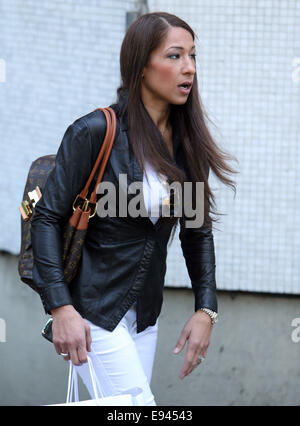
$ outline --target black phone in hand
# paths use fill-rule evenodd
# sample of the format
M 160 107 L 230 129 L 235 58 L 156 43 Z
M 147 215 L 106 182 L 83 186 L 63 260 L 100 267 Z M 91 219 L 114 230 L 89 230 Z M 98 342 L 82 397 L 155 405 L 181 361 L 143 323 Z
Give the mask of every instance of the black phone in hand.
M 52 343 L 53 343 L 52 326 L 53 320 L 52 316 L 46 323 L 42 330 L 42 336 L 46 339 Z

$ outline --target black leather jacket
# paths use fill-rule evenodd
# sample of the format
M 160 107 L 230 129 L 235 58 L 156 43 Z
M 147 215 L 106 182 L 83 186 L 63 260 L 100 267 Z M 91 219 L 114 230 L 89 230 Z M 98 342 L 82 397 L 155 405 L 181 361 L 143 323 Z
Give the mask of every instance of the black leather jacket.
M 47 181 L 43 196 L 37 204 L 31 230 L 34 255 L 33 279 L 38 290 L 46 313 L 57 307 L 71 303 L 81 315 L 95 324 L 110 331 L 114 329 L 133 303 L 137 300 L 137 334 L 150 325 L 154 325 L 161 311 L 166 268 L 167 246 L 172 228 L 169 217 L 160 217 L 154 226 L 149 217 L 110 217 L 100 218 L 97 214 L 91 218 L 82 254 L 81 268 L 69 287 L 64 280 L 61 250 L 61 225 L 72 213 L 72 203 L 85 184 L 97 156 L 105 134 L 106 122 L 103 113 L 98 110 L 81 117 L 68 127 L 64 135 L 56 157 L 56 164 Z M 215 275 L 215 256 L 212 230 L 203 226 L 199 228 L 188 228 L 180 232 L 180 240 L 195 298 L 195 310 L 204 307 L 217 311 L 217 305 Z M 108 164 L 103 177 L 103 181 L 109 181 L 117 185 L 120 173 L 126 173 L 128 186 L 132 182 L 143 182 L 143 174 L 130 145 L 127 114 L 120 115 L 120 103 L 111 105 L 117 115 L 117 126 L 116 137 Z M 176 163 L 185 170 L 184 154 L 178 137 L 173 128 L 173 145 Z M 131 194 L 127 194 L 129 203 Z

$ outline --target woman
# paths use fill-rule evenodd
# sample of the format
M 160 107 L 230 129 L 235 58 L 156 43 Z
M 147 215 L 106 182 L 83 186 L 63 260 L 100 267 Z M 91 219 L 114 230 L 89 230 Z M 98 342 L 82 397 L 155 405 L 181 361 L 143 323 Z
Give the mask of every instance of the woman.
M 234 171 L 225 163 L 229 157 L 216 146 L 206 126 L 200 103 L 197 84 L 194 36 L 192 29 L 178 17 L 167 13 L 158 12 L 143 15 L 134 22 L 128 30 L 122 44 L 120 58 L 122 84 L 119 88 L 117 102 L 111 106 L 117 114 L 116 137 L 103 180 L 113 183 L 119 191 L 125 190 L 128 204 L 133 196 L 126 190 L 132 182 L 143 183 L 144 193 L 150 194 L 163 177 L 169 183 L 204 182 L 204 223 L 195 228 L 186 226 L 186 216 L 156 217 L 151 215 L 153 204 L 144 197 L 148 216 L 130 217 L 119 212 L 115 217 L 97 215 L 91 220 L 83 250 L 80 270 L 68 289 L 64 279 L 60 244 L 61 226 L 70 215 L 73 201 L 84 185 L 95 161 L 105 134 L 105 120 L 101 111 L 94 111 L 78 119 L 68 127 L 57 154 L 56 167 L 50 175 L 42 199 L 37 203 L 32 225 L 32 241 L 35 260 L 33 276 L 46 312 L 53 315 L 53 340 L 56 352 L 74 364 L 90 390 L 86 359 L 89 351 L 105 395 L 117 394 L 136 387 L 143 390 L 144 405 L 156 405 L 150 386 L 158 329 L 158 319 L 162 304 L 168 240 L 173 229 L 173 237 L 179 219 L 181 244 L 195 296 L 195 312 L 184 326 L 176 343 L 177 353 L 183 349 L 188 339 L 188 346 L 180 377 L 184 378 L 192 372 L 206 355 L 217 310 L 215 275 L 215 260 L 211 214 L 214 198 L 208 184 L 209 167 L 222 182 L 233 187 L 234 183 L 224 175 Z M 120 185 L 120 173 L 127 177 L 125 186 Z

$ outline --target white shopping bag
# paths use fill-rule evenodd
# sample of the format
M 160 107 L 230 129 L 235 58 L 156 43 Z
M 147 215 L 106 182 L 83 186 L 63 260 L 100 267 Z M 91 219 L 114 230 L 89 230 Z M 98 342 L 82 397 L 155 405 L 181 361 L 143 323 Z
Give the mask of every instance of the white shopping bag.
M 142 389 L 138 387 L 126 390 L 127 393 L 104 397 L 98 380 L 95 372 L 91 358 L 88 356 L 87 358 L 94 396 L 93 399 L 83 401 L 79 401 L 78 392 L 78 379 L 77 372 L 72 363 L 72 361 L 69 361 L 70 365 L 69 370 L 68 387 L 66 403 L 56 404 L 52 404 L 49 406 L 126 406 L 145 405 Z M 98 389 L 101 395 L 99 397 Z

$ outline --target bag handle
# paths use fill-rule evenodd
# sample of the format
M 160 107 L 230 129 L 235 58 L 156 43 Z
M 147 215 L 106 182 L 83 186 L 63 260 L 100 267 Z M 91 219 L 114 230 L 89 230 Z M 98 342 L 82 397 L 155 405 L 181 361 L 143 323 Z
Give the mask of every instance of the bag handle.
M 78 379 L 77 372 L 73 365 L 72 361 L 70 359 L 69 364 L 69 368 L 68 387 L 67 394 L 66 403 L 72 402 L 74 396 L 75 397 L 74 402 L 79 402 L 78 389 Z M 103 393 L 95 372 L 91 358 L 87 356 L 89 371 L 91 379 L 94 396 L 94 399 L 99 400 L 100 398 L 97 388 L 97 386 L 103 399 L 104 397 Z
M 111 151 L 115 137 L 117 124 L 115 111 L 110 107 L 105 108 L 98 108 L 93 111 L 101 110 L 104 114 L 107 122 L 106 131 L 105 137 L 99 153 L 95 163 L 88 179 L 84 187 L 80 193 L 76 198 L 73 204 L 73 207 L 75 211 L 74 205 L 78 197 L 85 201 L 85 207 L 86 211 L 89 203 L 96 204 L 96 194 L 97 188 L 102 179 L 105 170 Z M 93 191 L 92 192 L 89 200 L 86 199 L 88 193 L 89 187 L 96 172 L 102 159 L 103 158 L 97 180 Z
M 78 374 L 71 360 L 69 362 L 69 367 L 68 388 L 66 402 L 67 404 L 72 402 L 73 396 L 75 397 L 74 402 L 79 402 L 78 389 Z M 124 392 L 119 393 L 113 396 L 116 397 L 126 397 L 130 396 L 130 400 L 132 403 L 124 405 L 133 405 L 142 406 L 147 405 L 145 399 L 142 388 L 138 387 L 133 387 L 135 388 L 128 389 Z M 97 401 L 105 397 L 101 389 L 101 386 L 97 377 L 91 357 L 87 355 L 88 366 L 94 395 L 94 399 Z M 101 393 L 101 398 L 100 397 L 97 389 L 99 389 L 100 395 Z M 95 356 L 95 354 L 92 348 L 92 352 Z M 114 389 L 114 386 L 111 382 L 111 385 Z M 107 378 L 110 380 L 108 375 Z

